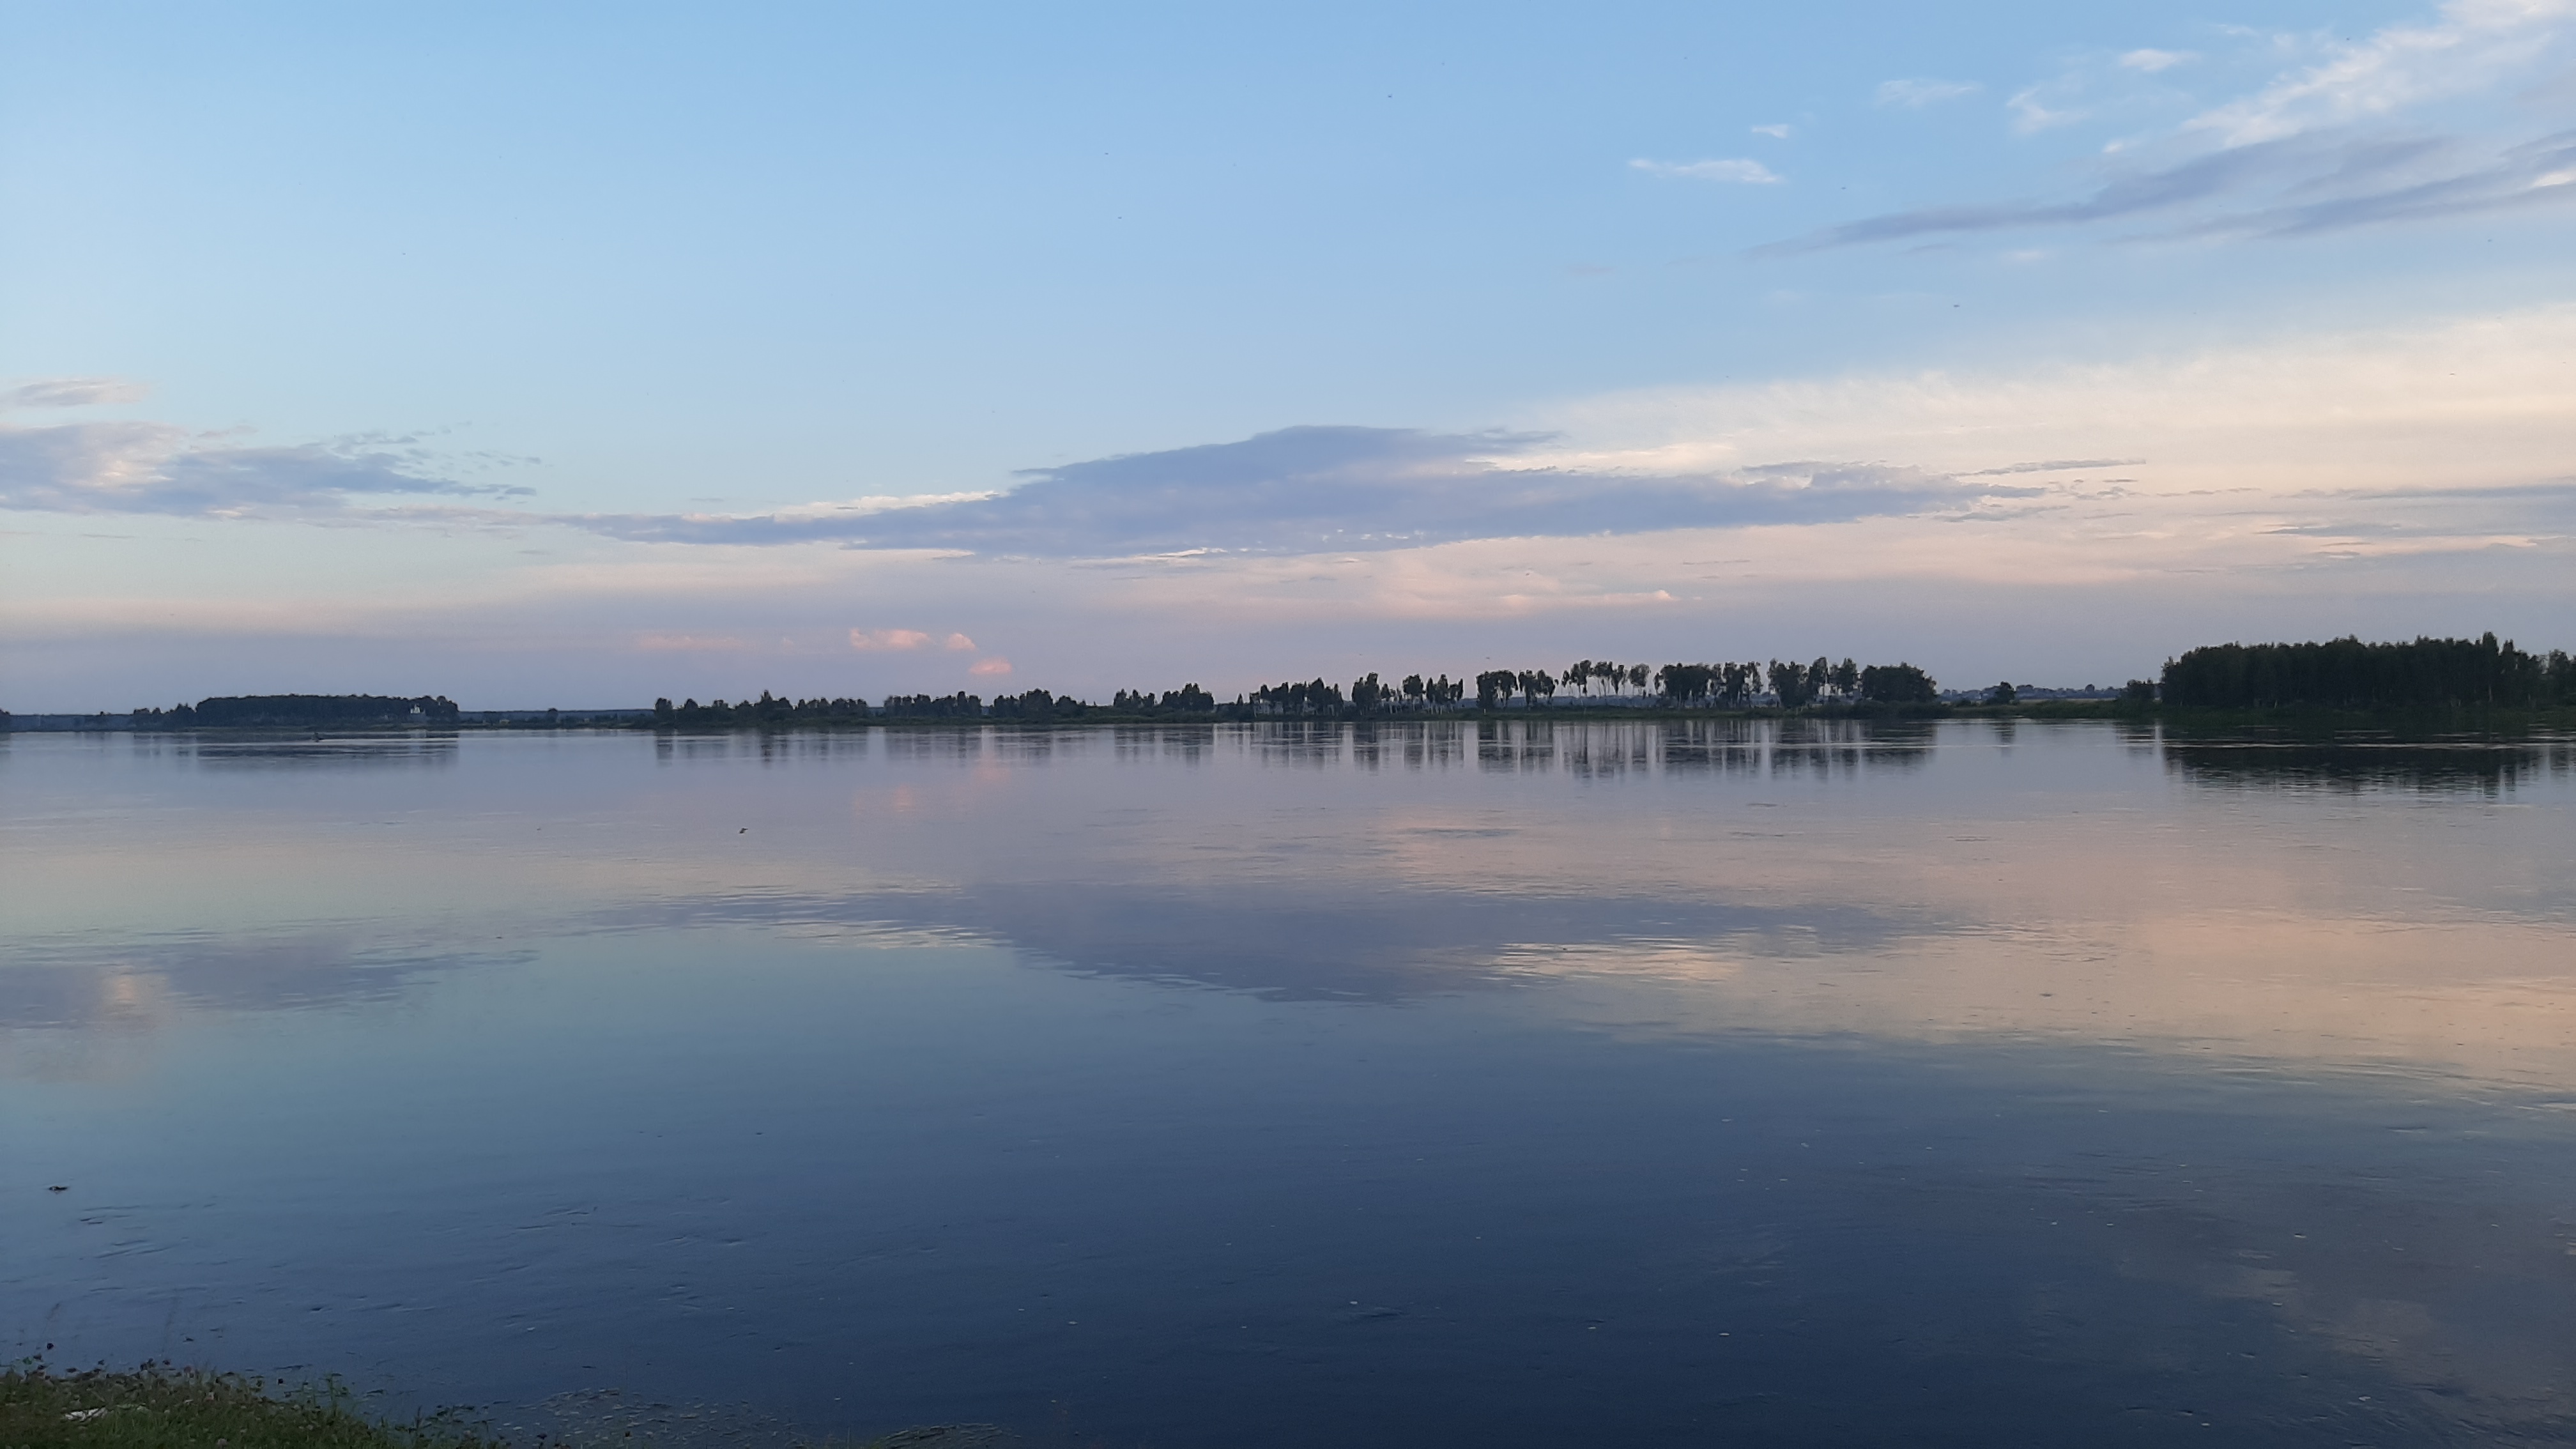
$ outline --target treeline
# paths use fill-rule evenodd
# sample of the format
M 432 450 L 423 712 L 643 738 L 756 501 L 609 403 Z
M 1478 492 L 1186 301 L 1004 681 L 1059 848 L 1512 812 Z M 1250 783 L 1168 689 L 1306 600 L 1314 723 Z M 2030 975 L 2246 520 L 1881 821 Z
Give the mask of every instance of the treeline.
M 239 728 L 247 727 L 348 728 L 388 725 L 456 725 L 460 707 L 442 695 L 407 698 L 364 695 L 284 695 L 205 698 L 193 705 L 179 704 L 167 711 L 156 708 L 133 711 L 133 723 L 138 729 Z
M 764 691 L 759 699 L 730 703 L 720 698 L 702 705 L 692 697 L 675 705 L 667 696 L 654 701 L 655 726 L 785 726 L 860 722 L 873 718 L 948 719 L 995 717 L 1030 720 L 1064 720 L 1096 715 L 1214 714 L 1220 707 L 1214 697 L 1194 683 L 1158 696 L 1144 692 L 1119 691 L 1112 706 L 1104 707 L 1040 688 L 987 700 L 978 695 L 962 691 L 949 695 L 889 695 L 873 709 L 864 698 L 851 697 L 793 700 Z
M 1795 710 L 1830 704 L 1913 705 L 1937 702 L 1937 684 L 1925 671 L 1906 663 L 1863 667 L 1848 657 L 1837 664 L 1822 656 L 1809 663 L 1773 660 L 1768 662 L 1673 663 L 1660 666 L 1582 660 L 1558 675 L 1545 671 L 1487 671 L 1475 679 L 1479 708 L 1494 709 L 1518 695 L 1526 704 L 1552 703 L 1560 686 L 1572 687 L 1586 701 L 1601 697 L 1649 699 L 1669 706 L 1744 709 L 1766 706 Z
M 764 691 L 758 700 L 730 704 L 720 697 L 703 706 L 693 697 L 676 706 L 666 697 L 654 701 L 654 721 L 657 726 L 787 726 L 799 724 L 850 723 L 867 720 L 872 713 L 865 699 L 855 697 L 788 700 Z
M 2165 663 L 2157 692 L 2165 706 L 2186 708 L 2250 709 L 2304 707 L 2362 710 L 2455 707 L 2546 708 L 2576 704 L 2576 662 L 2562 649 L 2533 655 L 2489 633 L 2476 640 L 2419 638 L 2410 643 L 2365 643 L 2352 636 L 2320 643 L 2230 644 L 2195 648 Z
M 740 703 L 655 700 L 656 727 L 720 727 L 852 723 L 874 718 L 911 719 L 989 718 L 1052 722 L 1087 718 L 1328 719 L 1374 718 L 1462 709 L 1471 687 L 1479 710 L 1581 706 L 1586 703 L 1722 709 L 1915 706 L 1937 703 L 1937 685 L 1927 673 L 1911 664 L 1865 666 L 1819 658 L 1814 661 L 1642 664 L 1582 660 L 1564 670 L 1491 670 L 1469 680 L 1413 674 L 1391 683 L 1374 671 L 1342 687 L 1321 678 L 1260 686 L 1226 703 L 1194 683 L 1166 692 L 1119 689 L 1106 706 L 1037 689 L 986 700 L 975 694 L 888 696 L 875 708 L 862 698 L 791 699 L 770 693 Z M 1558 706 L 1561 689 L 1571 696 Z
M 891 695 L 874 705 L 860 697 L 787 698 L 764 691 L 755 701 L 656 699 L 649 724 L 657 728 L 784 727 L 862 723 L 882 719 L 1003 719 L 1047 722 L 1088 719 L 1354 719 L 1464 711 L 1470 691 L 1477 711 L 1615 706 L 1681 709 L 1878 711 L 1939 705 L 1937 682 L 1911 663 L 1866 666 L 1820 657 L 1811 661 L 1631 662 L 1582 659 L 1562 669 L 1494 669 L 1460 679 L 1411 673 L 1391 683 L 1373 671 L 1342 687 L 1320 678 L 1264 685 L 1224 702 L 1195 683 L 1162 692 L 1119 689 L 1105 706 L 1039 688 L 986 700 L 974 693 Z M 2119 708 L 2260 709 L 2576 708 L 2576 661 L 2563 649 L 2531 654 L 2489 632 L 2476 640 L 2420 637 L 2411 642 L 2367 643 L 2351 637 L 2319 642 L 2196 647 L 2164 663 L 2160 678 L 2128 681 Z M 218 697 L 130 713 L 137 729 L 456 726 L 461 710 L 446 696 L 280 695 Z M 2015 704 L 2014 686 L 2004 683 L 1985 693 L 1989 704 Z
M 1458 708 L 1471 686 L 1478 710 L 1556 706 L 1560 690 L 1571 694 L 1568 705 L 1591 703 L 1658 704 L 1670 707 L 1805 709 L 1821 705 L 1910 705 L 1936 702 L 1937 684 L 1926 672 L 1909 664 L 1862 667 L 1848 657 L 1838 664 L 1820 657 L 1809 664 L 1793 661 L 1647 664 L 1583 659 L 1561 671 L 1518 669 L 1485 670 L 1468 681 L 1408 674 L 1400 683 L 1386 684 L 1375 672 L 1353 682 L 1347 692 L 1323 680 L 1265 686 L 1251 692 L 1244 701 L 1258 713 L 1297 716 L 1371 715 Z

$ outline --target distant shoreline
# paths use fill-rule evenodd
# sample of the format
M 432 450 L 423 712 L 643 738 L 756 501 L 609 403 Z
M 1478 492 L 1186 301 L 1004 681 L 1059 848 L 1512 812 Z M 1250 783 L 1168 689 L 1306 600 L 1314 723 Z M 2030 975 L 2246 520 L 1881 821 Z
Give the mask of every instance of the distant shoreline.
M 2090 684 L 2080 690 L 1999 683 L 1984 690 L 1941 690 L 1931 675 L 1909 663 L 1862 667 L 1855 661 L 1628 664 L 1582 660 L 1562 671 L 1486 670 L 1469 680 L 1411 675 L 1390 684 L 1373 671 L 1343 689 L 1323 679 L 1259 686 L 1226 703 L 1194 683 L 1160 693 L 1120 689 L 1105 706 L 1040 688 L 986 700 L 970 692 L 802 699 L 763 693 L 737 702 L 657 699 L 650 708 L 463 710 L 449 697 L 291 694 L 224 696 L 124 713 L 0 715 L 0 732 L 231 730 L 352 734 L 420 730 L 584 728 L 699 733 L 1009 724 L 1021 728 L 1284 721 L 1719 719 L 2156 718 L 2179 722 L 2323 725 L 2462 718 L 2535 722 L 2576 718 L 2576 659 L 2561 649 L 2532 654 L 2490 632 L 2478 638 L 2366 643 L 2352 636 L 2321 642 L 2199 646 L 2165 662 L 2159 680 L 2131 679 L 2115 693 Z
M 1099 710 L 1075 717 L 871 715 L 867 717 L 663 724 L 649 711 L 561 711 L 550 721 L 539 711 L 507 711 L 516 718 L 432 724 L 356 724 L 334 727 L 263 725 L 225 726 L 137 723 L 128 715 L 18 716 L 0 727 L 0 735 L 133 733 L 161 737 L 194 736 L 321 740 L 501 733 L 595 733 L 718 736 L 745 734 L 847 734 L 873 729 L 945 731 L 996 729 L 1019 733 L 1076 731 L 1098 727 L 1207 727 L 1244 724 L 1391 725 L 1521 722 L 1574 723 L 1710 721 L 1923 722 L 1946 720 L 2121 720 L 2196 729 L 2257 727 L 2325 731 L 2414 725 L 2512 729 L 2551 726 L 2576 728 L 2576 708 L 2409 707 L 2366 710 L 2289 706 L 2251 709 L 2138 705 L 2127 701 L 2069 699 L 2010 704 L 1930 704 L 1731 708 L 1572 705 L 1529 708 L 1403 711 L 1390 714 L 1255 714 L 1230 705 L 1204 713 L 1123 713 Z

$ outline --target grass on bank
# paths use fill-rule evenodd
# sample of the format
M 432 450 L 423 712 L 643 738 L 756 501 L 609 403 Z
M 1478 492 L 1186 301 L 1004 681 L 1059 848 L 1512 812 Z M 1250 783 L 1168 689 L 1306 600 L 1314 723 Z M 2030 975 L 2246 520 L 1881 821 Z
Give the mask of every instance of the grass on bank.
M 148 1364 L 130 1372 L 99 1369 L 63 1372 L 35 1364 L 0 1369 L 0 1449 L 231 1449 L 495 1449 L 491 1441 L 434 1416 L 408 1425 L 382 1423 L 365 1415 L 336 1387 L 278 1392 L 257 1378 Z
M 393 1424 L 369 1415 L 336 1383 L 282 1389 L 259 1378 L 149 1363 L 135 1370 L 90 1369 L 64 1373 L 31 1361 L 0 1370 L 0 1449 L 508 1449 L 510 1442 L 450 1412 Z M 798 1435 L 774 1421 L 760 1420 L 757 1433 L 727 1435 L 723 1425 L 689 1425 L 699 1413 L 602 1416 L 516 1441 L 540 1449 L 650 1449 L 654 1446 L 796 1443 L 802 1449 L 1005 1449 L 1019 1441 L 988 1424 L 950 1424 L 910 1429 L 865 1441 Z

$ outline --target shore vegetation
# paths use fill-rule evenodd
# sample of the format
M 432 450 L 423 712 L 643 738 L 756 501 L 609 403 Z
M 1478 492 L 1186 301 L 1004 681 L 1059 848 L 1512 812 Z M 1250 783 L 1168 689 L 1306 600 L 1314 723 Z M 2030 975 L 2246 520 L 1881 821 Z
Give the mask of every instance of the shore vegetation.
M 91 1369 L 63 1373 L 32 1362 L 0 1370 L 0 1445 L 10 1449 L 347 1449 L 495 1449 L 493 1442 L 444 1416 L 395 1423 L 367 1414 L 338 1386 L 279 1390 L 257 1378 L 151 1364 L 132 1370 Z
M 1408 672 L 1400 681 L 1373 671 L 1343 686 L 1322 677 L 1261 685 L 1226 701 L 1192 681 L 1174 690 L 1119 689 L 1103 704 L 1038 688 L 988 698 L 969 692 L 797 698 L 764 691 L 755 699 L 656 699 L 652 708 L 581 713 L 487 711 L 467 720 L 446 696 L 284 695 L 221 697 L 118 717 L 65 717 L 35 728 L 113 729 L 283 728 L 345 731 L 413 727 L 636 727 L 660 730 L 768 730 L 991 721 L 1023 725 L 1232 721 L 1480 718 L 1502 713 L 1637 718 L 1718 713 L 1875 717 L 2010 714 L 2037 718 L 2156 717 L 2200 723 L 2475 711 L 2490 724 L 2558 722 L 2576 714 L 2576 661 L 2563 649 L 2531 654 L 2489 632 L 2476 640 L 2422 637 L 2410 642 L 2369 643 L 2350 637 L 2320 642 L 2204 645 L 2169 659 L 2157 678 L 2131 679 L 2117 695 L 1999 684 L 1945 695 L 1929 672 L 1909 663 L 1862 665 L 1853 659 L 1628 662 L 1583 658 L 1562 669 L 1490 669 L 1466 677 Z
M 2366 643 L 2354 637 L 2310 643 L 2229 644 L 2196 648 L 2165 663 L 2155 697 L 2170 708 L 2232 710 L 2261 709 L 2398 710 L 2443 709 L 2548 709 L 2576 704 L 2576 661 L 2561 649 L 2533 655 L 2489 632 L 2477 640 L 2420 637 L 2409 643 Z

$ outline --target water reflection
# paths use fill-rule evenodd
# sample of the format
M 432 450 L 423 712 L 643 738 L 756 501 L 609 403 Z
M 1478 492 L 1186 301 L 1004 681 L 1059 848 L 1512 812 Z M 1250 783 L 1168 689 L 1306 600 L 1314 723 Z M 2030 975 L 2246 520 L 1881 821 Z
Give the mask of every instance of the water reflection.
M 2568 853 L 2569 743 L 2179 741 L 2128 728 L 1710 720 L 1636 724 L 1515 720 L 1462 724 L 883 730 L 826 734 L 492 739 L 482 802 L 462 809 L 357 802 L 333 788 L 189 801 L 187 772 L 252 760 L 320 782 L 340 762 L 458 758 L 454 738 L 305 754 L 151 739 L 124 756 L 70 752 L 180 789 L 167 819 L 90 834 L 22 790 L 18 815 L 49 833 L 14 869 L 17 961 L 59 972 L 115 973 L 131 958 L 170 981 L 230 980 L 272 962 L 279 1004 L 395 990 L 408 968 L 550 933 L 743 924 L 958 933 L 1088 972 L 1221 986 L 1279 999 L 1398 1001 L 1592 974 L 1663 984 L 1652 1010 L 1675 1029 L 2075 1039 L 2525 1082 L 2576 1081 L 2576 1014 L 2565 947 L 2576 909 L 2557 874 Z M 2383 786 L 2551 806 L 2505 816 L 2337 815 Z M 97 992 L 19 975 L 5 983 L 22 1022 Z M 266 1000 L 209 986 L 180 993 L 206 1005 Z M 663 769 L 627 774 L 640 750 Z
M 2263 789 L 2302 788 L 2353 792 L 2375 790 L 2470 792 L 2495 797 L 2546 779 L 2563 780 L 2576 770 L 2576 742 L 2544 735 L 2518 738 L 2465 737 L 2421 741 L 2372 737 L 2322 740 L 2255 736 L 2212 740 L 2178 737 L 2166 742 L 2166 758 L 2196 784 L 2224 788 Z
M 460 757 L 457 733 L 417 730 L 338 736 L 312 732 L 168 733 L 105 733 L 28 742 L 31 749 L 85 751 L 108 757 L 188 763 L 214 770 L 308 769 L 338 767 L 452 767 Z
M 183 1008 L 267 1012 L 394 998 L 424 975 L 526 961 L 525 950 L 401 949 L 344 928 L 220 938 L 188 937 L 120 943 L 21 941 L 10 969 L 0 972 L 0 1028 L 143 1029 L 165 1024 L 170 1013 Z
M 2093 724 L 1607 723 L 1514 719 L 1482 723 L 906 730 L 780 736 L 480 735 L 297 755 L 187 740 L 13 743 L 0 757 L 0 1155 L 32 1189 L 0 1221 L 0 1351 L 58 1342 L 80 1358 L 219 1353 L 230 1367 L 336 1370 L 422 1397 L 531 1404 L 639 1385 L 856 1435 L 965 1419 L 1088 1443 L 2385 1443 L 2563 1439 L 2576 1323 L 2576 951 L 2576 779 L 2563 739 L 2279 745 Z

